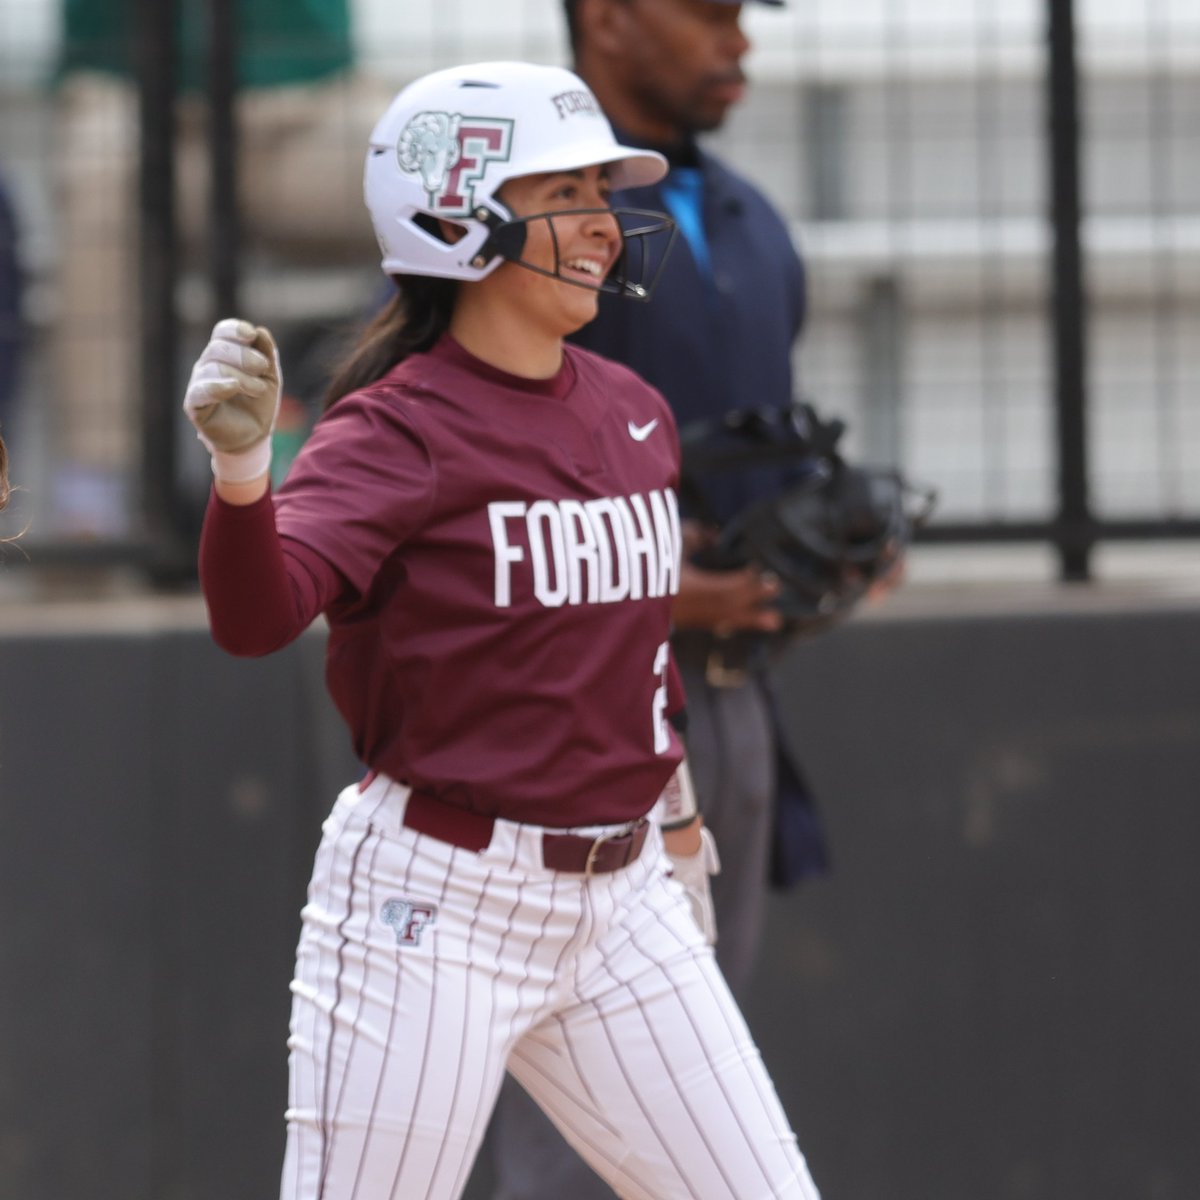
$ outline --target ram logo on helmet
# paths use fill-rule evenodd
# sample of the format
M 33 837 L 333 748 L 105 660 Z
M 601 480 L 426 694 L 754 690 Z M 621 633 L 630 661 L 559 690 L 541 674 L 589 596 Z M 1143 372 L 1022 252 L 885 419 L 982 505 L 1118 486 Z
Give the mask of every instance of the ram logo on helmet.
M 474 209 L 473 183 L 481 178 L 489 162 L 507 160 L 510 155 L 513 121 L 508 119 L 465 117 L 460 114 L 426 111 L 414 116 L 403 129 L 397 143 L 398 162 L 403 172 L 420 177 L 432 210 L 450 215 L 466 215 Z

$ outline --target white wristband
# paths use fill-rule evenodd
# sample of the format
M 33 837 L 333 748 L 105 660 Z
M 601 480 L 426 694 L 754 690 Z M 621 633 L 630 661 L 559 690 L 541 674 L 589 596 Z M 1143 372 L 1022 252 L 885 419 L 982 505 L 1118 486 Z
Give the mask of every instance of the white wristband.
M 698 807 L 694 786 L 686 757 L 679 764 L 674 774 L 665 786 L 657 804 L 656 819 L 663 828 L 679 827 L 688 824 L 697 815 Z
M 211 457 L 213 476 L 220 482 L 232 484 L 240 484 L 254 481 L 269 473 L 272 457 L 272 438 L 268 436 L 245 451 L 234 453 L 211 450 Z

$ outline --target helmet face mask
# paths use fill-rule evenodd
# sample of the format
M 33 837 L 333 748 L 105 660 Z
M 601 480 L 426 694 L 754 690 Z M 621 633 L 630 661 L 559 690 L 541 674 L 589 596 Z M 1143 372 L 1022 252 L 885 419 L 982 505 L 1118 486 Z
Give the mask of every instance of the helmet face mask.
M 785 619 L 785 633 L 814 633 L 848 614 L 865 596 L 871 584 L 887 575 L 912 537 L 912 520 L 905 508 L 905 484 L 898 472 L 851 466 L 838 459 L 832 472 L 816 482 L 806 481 L 743 511 L 723 529 L 717 552 L 727 565 L 756 565 L 777 575 L 782 588 L 775 604 Z
M 518 63 L 487 63 L 436 72 L 411 84 L 396 97 L 371 134 L 364 175 L 364 191 L 387 274 L 417 274 L 471 281 L 482 279 L 506 260 L 549 274 L 520 258 L 530 221 L 546 220 L 554 232 L 553 218 L 570 214 L 566 210 L 516 217 L 497 195 L 508 180 L 605 164 L 613 187 L 642 186 L 663 177 L 667 164 L 657 153 L 619 146 L 590 89 L 569 70 Z M 651 254 L 644 245 L 652 235 L 673 233 L 673 223 L 661 214 L 649 214 L 654 219 L 622 233 L 627 248 L 621 259 L 660 266 L 665 253 Z M 598 285 L 600 290 L 647 298 L 650 288 L 623 268 Z M 458 238 L 445 237 L 443 221 L 463 230 Z M 631 256 L 628 242 L 635 237 L 640 248 Z M 565 282 L 589 285 L 557 274 L 558 262 L 553 273 Z
M 777 641 L 818 633 L 850 614 L 875 583 L 890 578 L 916 531 L 929 520 L 936 502 L 936 490 L 910 483 L 899 470 L 848 464 L 837 448 L 846 425 L 836 419 L 822 419 L 810 404 L 799 403 L 790 410 L 733 410 L 716 422 L 700 420 L 682 428 L 683 462 L 681 494 L 689 497 L 701 517 L 722 526 L 715 542 L 693 557 L 697 565 L 720 572 L 754 566 L 775 575 L 781 588 L 773 604 L 784 620 Z M 707 500 L 706 479 L 732 471 L 753 471 L 765 466 L 786 466 L 789 482 L 720 523 Z M 763 637 L 758 633 L 742 635 L 744 640 Z
M 480 217 L 493 231 L 472 263 L 482 267 L 502 259 L 534 272 L 583 289 L 645 301 L 650 299 L 677 233 L 673 220 L 667 215 L 649 210 L 629 208 L 582 208 L 542 212 L 500 220 L 481 210 Z M 609 272 L 593 284 L 561 274 L 562 259 L 556 219 L 602 215 L 615 219 L 621 234 L 621 250 Z M 554 252 L 554 266 L 551 270 L 522 258 L 529 226 L 545 220 Z

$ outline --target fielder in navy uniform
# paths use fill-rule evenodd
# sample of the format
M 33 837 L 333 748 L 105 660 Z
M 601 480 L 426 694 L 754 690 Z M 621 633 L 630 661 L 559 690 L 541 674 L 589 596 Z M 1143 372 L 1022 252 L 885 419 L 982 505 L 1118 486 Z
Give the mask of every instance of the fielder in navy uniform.
M 659 216 L 614 211 L 608 192 L 661 178 L 661 156 L 620 146 L 588 87 L 568 70 L 519 64 L 481 64 L 433 74 L 403 90 L 376 126 L 368 151 L 364 192 L 396 298 L 374 321 L 331 388 L 329 406 L 277 494 L 270 494 L 270 433 L 280 394 L 279 361 L 268 331 L 236 318 L 219 323 L 194 369 L 184 406 L 212 457 L 215 483 L 200 546 L 201 577 L 216 641 L 235 654 L 262 655 L 289 643 L 323 612 L 329 624 L 327 681 L 369 775 L 337 798 L 315 862 L 294 976 L 284 1200 L 450 1200 L 462 1193 L 506 1068 L 519 1080 L 597 1174 L 627 1200 L 815 1199 L 817 1194 L 771 1083 L 710 949 L 712 840 L 694 816 L 672 716 L 682 704 L 669 647 L 672 601 L 679 588 L 678 446 L 673 418 L 661 395 L 624 368 L 562 341 L 595 315 L 599 290 L 644 298 L 650 284 L 626 272 L 629 243 L 671 225 Z

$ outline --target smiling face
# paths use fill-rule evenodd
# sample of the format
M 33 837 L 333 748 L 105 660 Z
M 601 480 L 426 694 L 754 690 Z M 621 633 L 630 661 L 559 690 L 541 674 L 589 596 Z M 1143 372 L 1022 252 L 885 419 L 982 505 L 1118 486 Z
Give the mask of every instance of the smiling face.
M 515 218 L 529 218 L 523 224 L 525 236 L 519 259 L 509 258 L 481 279 L 461 285 L 449 331 L 471 354 L 515 374 L 535 378 L 547 378 L 561 366 L 563 339 L 596 317 L 599 288 L 622 252 L 623 238 L 616 218 L 609 208 L 608 170 L 603 166 L 518 177 L 507 182 L 495 194 Z
M 608 169 L 601 165 L 570 171 L 522 177 L 506 183 L 497 195 L 516 217 L 527 217 L 525 242 L 519 261 L 506 263 L 495 273 L 517 302 L 528 307 L 530 317 L 549 327 L 561 328 L 560 337 L 575 331 L 596 316 L 598 289 L 621 254 L 622 236 L 617 220 L 609 211 Z

